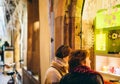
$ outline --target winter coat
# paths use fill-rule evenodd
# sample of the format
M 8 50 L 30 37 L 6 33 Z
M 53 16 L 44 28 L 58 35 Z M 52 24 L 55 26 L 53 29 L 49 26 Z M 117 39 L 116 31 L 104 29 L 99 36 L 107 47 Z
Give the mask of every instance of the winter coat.
M 68 71 L 66 63 L 60 58 L 57 58 L 53 61 L 52 62 L 50 67 L 47 71 L 45 77 L 44 84 L 59 84 L 60 80 L 64 74 L 65 75 L 67 72 L 68 74 Z
M 61 81 L 60 79 L 60 84 L 104 84 L 102 76 L 98 73 L 90 69 L 89 67 L 85 66 L 79 66 L 77 67 L 70 71 L 71 72 L 62 77 Z

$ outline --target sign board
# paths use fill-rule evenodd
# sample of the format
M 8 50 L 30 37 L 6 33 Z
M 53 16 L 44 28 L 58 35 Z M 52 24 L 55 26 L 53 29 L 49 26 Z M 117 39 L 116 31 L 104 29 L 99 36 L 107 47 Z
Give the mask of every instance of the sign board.
M 13 54 L 13 50 L 5 50 L 4 53 L 4 64 L 11 65 L 12 65 L 14 61 Z M 5 66 L 4 71 L 11 71 L 13 69 L 11 68 L 6 68 Z

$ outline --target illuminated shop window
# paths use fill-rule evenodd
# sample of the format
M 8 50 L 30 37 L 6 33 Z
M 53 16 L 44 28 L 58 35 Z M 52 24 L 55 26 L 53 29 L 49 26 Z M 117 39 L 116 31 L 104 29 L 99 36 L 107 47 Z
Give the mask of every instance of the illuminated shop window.
M 97 34 L 96 37 L 96 50 L 105 51 L 106 49 L 106 34 Z

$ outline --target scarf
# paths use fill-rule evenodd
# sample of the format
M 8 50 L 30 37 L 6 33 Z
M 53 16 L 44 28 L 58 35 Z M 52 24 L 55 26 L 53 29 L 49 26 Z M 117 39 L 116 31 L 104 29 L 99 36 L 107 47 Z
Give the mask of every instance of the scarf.
M 79 73 L 84 74 L 85 73 L 86 74 L 90 74 L 94 73 L 95 74 L 100 74 L 98 72 L 94 71 L 87 66 L 78 66 L 76 67 L 69 72 L 75 73 Z
M 60 58 L 55 58 L 57 59 L 53 60 L 51 66 L 52 66 L 56 68 L 64 75 L 67 73 L 68 73 L 68 67 L 64 60 Z

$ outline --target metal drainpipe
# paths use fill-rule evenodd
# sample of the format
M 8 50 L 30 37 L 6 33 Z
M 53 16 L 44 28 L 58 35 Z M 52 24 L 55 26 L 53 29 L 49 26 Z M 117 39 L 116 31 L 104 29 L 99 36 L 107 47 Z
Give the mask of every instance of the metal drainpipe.
M 82 18 L 83 12 L 85 1 L 86 0 L 83 0 L 82 8 L 81 13 L 81 23 L 80 30 L 80 34 L 81 44 L 80 49 L 82 49 Z

